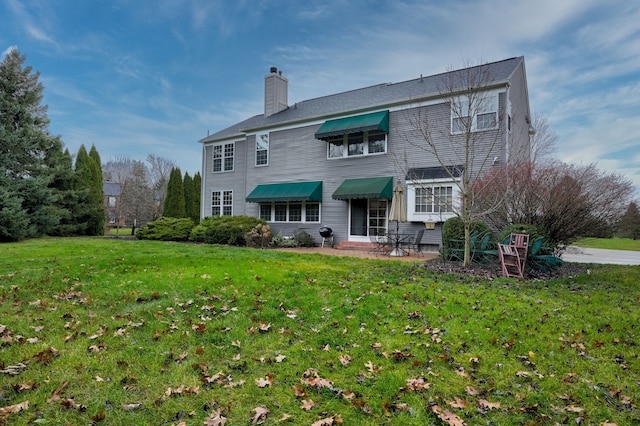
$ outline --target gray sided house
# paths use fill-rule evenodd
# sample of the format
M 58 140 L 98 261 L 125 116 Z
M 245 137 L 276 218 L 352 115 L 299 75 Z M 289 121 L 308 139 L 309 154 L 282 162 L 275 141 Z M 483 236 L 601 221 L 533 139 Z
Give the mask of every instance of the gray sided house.
M 516 57 L 505 60 L 398 83 L 386 83 L 303 101 L 288 105 L 288 79 L 273 66 L 265 78 L 264 113 L 254 116 L 202 139 L 202 195 L 201 216 L 224 215 L 248 215 L 265 219 L 276 233 L 291 235 L 300 230 L 306 231 L 320 242 L 319 229 L 324 226 L 332 228 L 335 243 L 370 242 L 370 235 L 396 231 L 397 223 L 388 221 L 394 185 L 398 182 L 403 184 L 407 208 L 407 222 L 398 224 L 402 233 L 414 233 L 424 228 L 421 244 L 426 250 L 437 250 L 441 243 L 441 223 L 454 215 L 459 205 L 459 191 L 456 183 L 465 171 L 477 175 L 508 162 L 528 160 L 532 133 L 524 57 Z M 466 160 L 462 147 L 472 142 L 473 154 Z

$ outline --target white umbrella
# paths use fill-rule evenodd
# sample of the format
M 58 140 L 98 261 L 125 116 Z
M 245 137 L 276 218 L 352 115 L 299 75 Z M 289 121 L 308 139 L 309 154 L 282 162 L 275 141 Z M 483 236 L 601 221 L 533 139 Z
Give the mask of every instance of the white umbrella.
M 399 232 L 399 222 L 407 222 L 407 215 L 406 200 L 404 194 L 404 189 L 401 182 L 397 182 L 393 190 L 393 194 L 389 218 L 390 221 L 396 221 L 396 232 L 395 247 L 390 254 L 393 256 L 401 256 L 405 253 L 399 249 L 399 240 L 398 236 Z

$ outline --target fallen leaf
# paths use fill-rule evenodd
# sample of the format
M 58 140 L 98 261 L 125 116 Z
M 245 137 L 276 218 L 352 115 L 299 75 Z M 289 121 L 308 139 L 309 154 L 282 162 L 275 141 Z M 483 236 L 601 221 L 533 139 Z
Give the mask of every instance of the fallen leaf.
M 267 387 L 271 387 L 273 378 L 271 375 L 267 374 L 265 378 L 261 378 L 255 379 L 255 383 L 256 383 L 258 387 L 262 388 Z
M 219 412 L 214 410 L 208 418 L 204 420 L 204 425 L 209 426 L 224 426 L 226 423 L 227 419 Z
M 310 400 L 302 400 L 302 405 L 300 408 L 306 411 L 308 411 L 312 409 L 313 407 L 317 405 L 315 402 L 309 399 Z
M 500 404 L 499 402 L 493 403 L 487 401 L 483 399 L 479 399 L 477 402 L 477 406 L 481 409 L 490 409 L 488 410 L 500 408 Z
M 340 363 L 344 366 L 347 366 L 350 362 L 352 358 L 348 355 L 340 355 L 339 358 Z
M 478 394 L 478 390 L 471 386 L 467 386 L 465 389 L 468 395 L 473 396 L 477 395 Z
M 0 416 L 4 416 L 13 413 L 17 413 L 24 410 L 27 410 L 29 406 L 29 401 L 27 400 L 21 403 L 3 407 L 0 407 Z
M 138 409 L 142 407 L 142 404 L 140 403 L 132 403 L 128 404 L 122 404 L 122 406 L 121 406 L 124 411 L 132 411 Z
M 380 366 L 376 366 L 370 361 L 368 361 L 365 365 L 370 373 L 375 374 L 379 372 L 384 368 Z
M 23 363 L 18 363 L 18 364 L 6 367 L 5 369 L 1 370 L 0 371 L 2 373 L 12 375 L 17 375 L 21 373 L 23 371 L 27 369 L 27 365 Z
M 447 410 L 443 411 L 441 407 L 437 405 L 433 405 L 431 408 L 432 412 L 438 416 L 441 420 L 445 422 L 450 426 L 466 426 L 466 423 L 458 416 L 454 414 Z
M 447 401 L 448 404 L 454 408 L 465 408 L 467 405 L 467 401 L 464 399 L 458 397 L 454 397 L 454 400 L 452 401 Z
M 428 389 L 431 385 L 430 383 L 426 382 L 424 378 L 420 377 L 413 379 L 407 379 L 406 382 L 407 388 L 414 391 L 420 391 Z
M 267 416 L 270 412 L 270 410 L 265 407 L 257 407 L 252 410 L 256 413 L 252 419 L 251 423 L 254 424 L 261 424 L 265 422 L 263 421 L 266 421 Z

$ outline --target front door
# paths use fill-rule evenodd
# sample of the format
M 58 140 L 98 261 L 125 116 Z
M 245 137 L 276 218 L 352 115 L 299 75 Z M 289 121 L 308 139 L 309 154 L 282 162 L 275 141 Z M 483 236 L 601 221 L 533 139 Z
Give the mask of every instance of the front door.
M 352 199 L 350 202 L 350 210 L 349 241 L 369 241 L 369 235 L 385 235 L 387 226 L 387 200 L 383 199 Z

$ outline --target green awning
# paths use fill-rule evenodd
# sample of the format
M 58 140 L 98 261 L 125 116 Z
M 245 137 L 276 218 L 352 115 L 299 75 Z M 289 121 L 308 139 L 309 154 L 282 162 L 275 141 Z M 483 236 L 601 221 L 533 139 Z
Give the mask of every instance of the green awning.
M 364 131 L 378 131 L 389 132 L 389 110 L 379 112 L 361 115 L 326 121 L 315 134 L 316 139 L 323 140 L 333 136 L 336 136 Z
M 393 191 L 393 177 L 375 177 L 372 178 L 345 179 L 332 195 L 333 199 L 341 200 L 356 199 L 375 198 L 392 199 Z
M 310 182 L 298 182 L 288 183 L 266 184 L 257 185 L 253 191 L 246 197 L 246 202 L 254 202 L 258 203 L 263 202 L 313 201 L 322 201 L 322 181 L 314 181 Z

